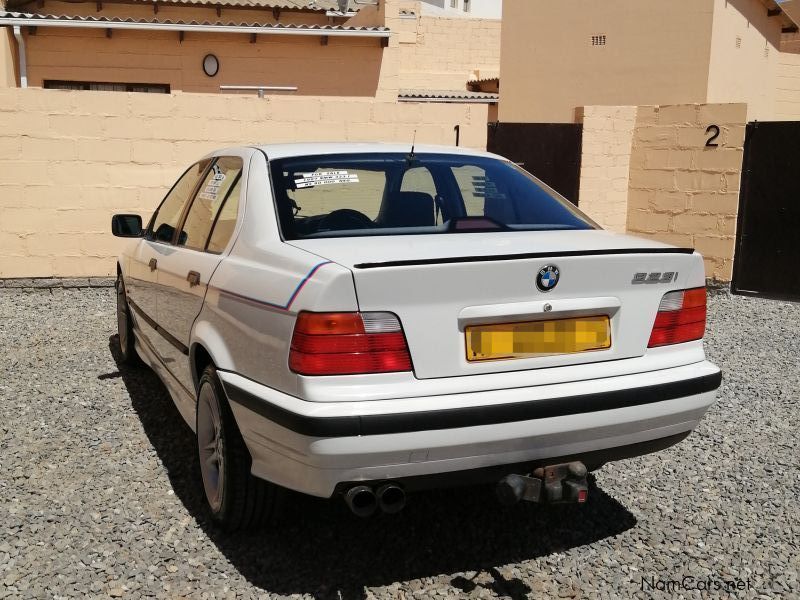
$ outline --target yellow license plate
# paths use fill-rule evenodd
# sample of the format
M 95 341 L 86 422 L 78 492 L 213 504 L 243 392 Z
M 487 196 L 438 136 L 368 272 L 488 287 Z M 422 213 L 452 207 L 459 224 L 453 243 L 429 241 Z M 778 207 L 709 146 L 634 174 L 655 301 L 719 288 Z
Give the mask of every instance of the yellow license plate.
M 541 356 L 576 353 L 611 348 L 610 324 L 608 316 L 592 316 L 586 317 L 552 320 L 470 326 L 466 328 L 467 361 L 478 361 L 536 357 Z

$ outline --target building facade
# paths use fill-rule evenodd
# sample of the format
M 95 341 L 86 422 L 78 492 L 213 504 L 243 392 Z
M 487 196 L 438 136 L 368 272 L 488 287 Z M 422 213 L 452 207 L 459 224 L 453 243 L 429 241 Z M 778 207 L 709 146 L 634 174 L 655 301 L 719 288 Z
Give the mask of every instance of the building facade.
M 793 2 L 777 4 L 772 0 L 644 0 L 633 3 L 626 0 L 573 0 L 567 7 L 562 3 L 505 0 L 502 39 L 502 80 L 505 101 L 498 107 L 501 122 L 575 122 L 580 107 L 594 105 L 631 105 L 693 103 L 746 103 L 750 120 L 800 118 L 800 56 L 798 52 L 796 16 L 791 10 Z M 566 9 L 569 14 L 569 26 L 562 26 Z
M 342 12 L 335 0 L 231 0 L 183 2 L 78 2 L 9 0 L 14 4 L 0 8 L 0 231 L 0 279 L 20 277 L 85 277 L 113 275 L 121 242 L 108 231 L 111 213 L 137 212 L 147 219 L 182 170 L 210 150 L 229 145 L 307 141 L 412 141 L 486 148 L 488 110 L 498 95 L 468 90 L 468 82 L 482 73 L 499 71 L 499 21 L 424 16 L 417 1 L 381 0 L 377 5 L 353 4 Z

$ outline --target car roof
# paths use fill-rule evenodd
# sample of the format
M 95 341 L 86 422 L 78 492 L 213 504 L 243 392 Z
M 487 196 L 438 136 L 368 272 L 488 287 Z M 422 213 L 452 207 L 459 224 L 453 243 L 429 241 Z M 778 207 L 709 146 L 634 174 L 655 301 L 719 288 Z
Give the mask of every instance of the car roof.
M 291 157 L 332 154 L 365 153 L 408 153 L 411 148 L 411 143 L 371 143 L 349 142 L 309 142 L 305 143 L 291 143 L 269 144 L 249 146 L 251 148 L 256 147 L 263 151 L 269 160 Z M 458 154 L 459 155 L 488 157 L 507 160 L 503 157 L 483 151 L 461 147 L 441 145 L 415 144 L 414 149 L 416 153 Z M 222 150 L 210 153 L 210 156 L 218 155 L 225 152 Z

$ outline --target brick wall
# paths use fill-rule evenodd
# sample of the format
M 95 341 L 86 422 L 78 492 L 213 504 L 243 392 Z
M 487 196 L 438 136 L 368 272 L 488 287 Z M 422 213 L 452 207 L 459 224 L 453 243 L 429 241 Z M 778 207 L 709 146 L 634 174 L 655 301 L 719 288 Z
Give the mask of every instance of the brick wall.
M 775 60 L 774 80 L 775 84 L 775 105 L 774 120 L 796 120 L 800 118 L 800 53 L 800 34 L 791 34 L 795 40 L 781 46 L 787 50 L 779 53 Z
M 433 17 L 420 17 L 417 9 L 417 19 L 400 19 L 391 26 L 397 33 L 400 50 L 400 88 L 436 90 L 464 90 L 469 79 L 476 76 L 483 78 L 498 76 L 500 67 L 500 36 L 501 24 L 500 20 Z
M 638 107 L 631 157 L 627 228 L 629 232 L 680 246 L 693 247 L 704 255 L 707 276 L 724 281 L 731 279 L 736 227 L 740 176 L 742 167 L 744 135 L 747 118 L 747 105 L 743 104 L 668 105 Z M 704 146 L 709 136 L 706 132 L 708 125 L 718 125 L 721 131 L 717 147 Z
M 583 133 L 580 190 L 579 194 L 581 210 L 587 214 L 605 229 L 622 233 L 626 231 L 630 160 L 637 109 L 635 106 L 593 106 L 583 108 Z
M 110 215 L 116 212 L 137 212 L 148 216 L 186 165 L 211 150 L 228 145 L 296 141 L 410 141 L 415 128 L 418 143 L 452 143 L 453 126 L 461 125 L 461 145 L 485 149 L 487 109 L 484 105 L 403 104 L 366 99 L 305 97 L 262 98 L 213 94 L 138 94 L 9 88 L 0 90 L 0 247 L 0 277 L 103 276 L 114 273 L 115 258 L 124 242 L 110 235 Z

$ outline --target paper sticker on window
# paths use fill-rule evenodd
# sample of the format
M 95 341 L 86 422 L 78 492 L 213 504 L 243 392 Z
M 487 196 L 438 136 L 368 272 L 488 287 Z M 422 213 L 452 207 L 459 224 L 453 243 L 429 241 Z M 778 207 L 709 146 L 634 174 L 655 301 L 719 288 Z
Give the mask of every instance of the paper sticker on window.
M 324 185 L 336 184 L 359 183 L 359 179 L 357 174 L 351 174 L 345 170 L 329 171 L 305 173 L 295 174 L 295 187 L 299 189 Z
M 222 172 L 216 164 L 215 164 L 212 170 L 214 174 L 211 180 L 207 184 L 203 191 L 198 193 L 198 197 L 203 200 L 216 201 L 219 191 L 223 184 L 226 178 L 226 174 Z

